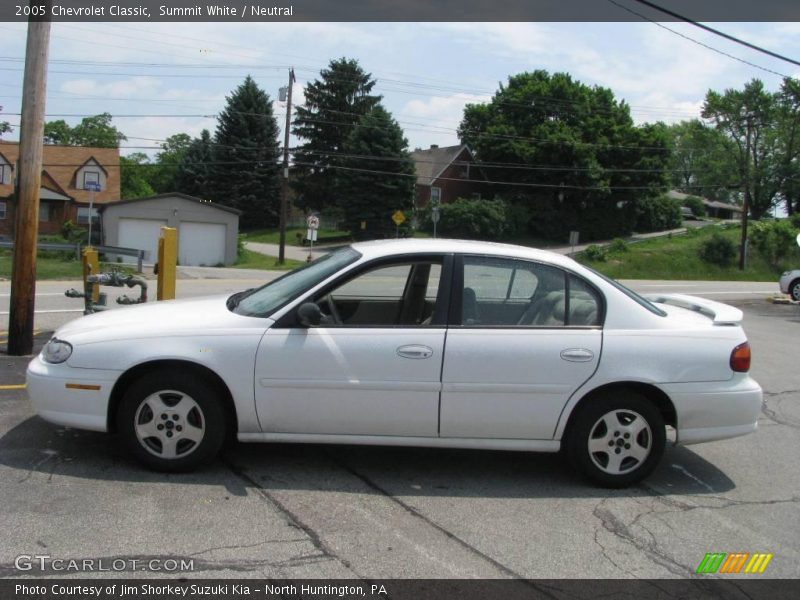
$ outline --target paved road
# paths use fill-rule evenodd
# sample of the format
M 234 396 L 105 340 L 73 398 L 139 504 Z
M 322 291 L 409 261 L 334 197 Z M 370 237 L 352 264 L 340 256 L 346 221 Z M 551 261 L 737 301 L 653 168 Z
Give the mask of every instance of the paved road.
M 52 426 L 33 416 L 23 390 L 0 392 L 0 576 L 19 576 L 12 565 L 16 555 L 37 553 L 66 558 L 184 558 L 194 560 L 194 576 L 269 577 L 674 577 L 690 577 L 706 552 L 757 551 L 775 553 L 767 573 L 772 577 L 800 577 L 800 469 L 796 461 L 800 444 L 800 382 L 797 375 L 797 341 L 800 331 L 798 307 L 771 305 L 757 299 L 736 302 L 745 309 L 745 325 L 754 349 L 753 373 L 766 389 L 766 400 L 758 434 L 723 442 L 668 449 L 661 467 L 642 485 L 623 491 L 596 490 L 574 476 L 558 456 L 520 453 L 305 445 L 234 445 L 210 468 L 191 475 L 164 475 L 146 471 L 122 456 L 111 437 Z M 718 293 L 729 291 L 722 283 L 694 289 Z M 202 288 L 184 288 L 184 294 L 208 291 Z M 240 282 L 217 283 L 234 288 Z

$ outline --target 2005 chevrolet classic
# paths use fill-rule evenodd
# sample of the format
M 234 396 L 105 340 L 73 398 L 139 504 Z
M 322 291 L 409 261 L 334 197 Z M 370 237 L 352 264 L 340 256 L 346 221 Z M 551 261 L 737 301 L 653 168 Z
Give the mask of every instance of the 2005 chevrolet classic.
M 227 435 L 246 441 L 398 445 L 555 452 L 563 448 L 580 471 L 603 486 L 624 486 L 643 479 L 654 469 L 664 452 L 667 425 L 675 429 L 678 443 L 692 444 L 755 432 L 762 401 L 761 387 L 749 377 L 750 351 L 737 308 L 695 297 L 672 295 L 645 298 L 562 255 L 509 245 L 448 240 L 402 240 L 355 244 L 329 254 L 266 285 L 229 296 L 164 302 L 92 314 L 63 326 L 27 368 L 28 393 L 38 413 L 47 421 L 72 427 L 117 433 L 131 453 L 150 467 L 169 471 L 188 470 L 215 457 Z

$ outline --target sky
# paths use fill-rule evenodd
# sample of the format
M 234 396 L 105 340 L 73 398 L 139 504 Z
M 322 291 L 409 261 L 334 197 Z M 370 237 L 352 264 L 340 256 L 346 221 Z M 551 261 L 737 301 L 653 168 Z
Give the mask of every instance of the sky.
M 783 75 L 800 77 L 800 68 L 738 45 L 685 23 L 608 23 L 56 23 L 52 25 L 46 111 L 48 120 L 62 118 L 74 125 L 81 118 L 60 116 L 112 113 L 115 125 L 129 138 L 122 145 L 122 154 L 141 151 L 152 155 L 167 136 L 183 132 L 196 137 L 203 128 L 215 129 L 215 114 L 224 108 L 225 98 L 249 73 L 274 101 L 282 128 L 286 104 L 277 101 L 279 87 L 286 85 L 289 67 L 295 68 L 300 89 L 296 87 L 294 103 L 302 103 L 302 85 L 315 79 L 332 58 L 355 58 L 378 80 L 373 92 L 384 95 L 384 103 L 404 129 L 411 148 L 458 144 L 456 131 L 465 104 L 488 101 L 500 83 L 513 74 L 539 69 L 568 73 L 585 84 L 607 87 L 629 104 L 635 122 L 674 122 L 699 116 L 704 97 L 709 89 L 741 88 L 749 79 L 760 78 L 769 90 L 778 90 Z M 26 24 L 0 23 L 0 118 L 15 125 L 20 111 Z M 795 59 L 800 59 L 800 23 L 722 23 L 711 26 Z M 691 41 L 686 37 L 731 55 L 726 56 Z M 17 129 L 3 139 L 18 138 Z

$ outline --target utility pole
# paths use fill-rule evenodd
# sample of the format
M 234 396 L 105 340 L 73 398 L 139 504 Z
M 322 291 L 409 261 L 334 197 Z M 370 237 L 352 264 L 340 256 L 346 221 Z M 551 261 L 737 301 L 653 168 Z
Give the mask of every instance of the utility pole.
M 740 270 L 746 269 L 748 215 L 750 203 L 750 160 L 752 129 L 754 112 L 748 112 L 746 116 L 745 164 L 744 177 L 743 176 L 744 191 L 743 208 L 741 225 L 742 231 L 741 235 L 739 265 Z
M 280 205 L 280 213 L 279 226 L 280 230 L 279 241 L 279 252 L 278 263 L 283 266 L 285 259 L 285 251 L 289 185 L 289 146 L 293 84 L 295 80 L 293 67 L 289 73 L 289 78 L 287 94 L 287 102 L 284 147 L 282 191 Z
M 39 201 L 43 151 L 43 134 L 46 92 L 46 81 L 50 27 L 50 21 L 29 20 L 24 74 L 19 157 L 15 237 L 10 302 L 8 349 L 9 355 L 21 356 L 31 354 L 33 349 L 33 331 L 35 296 Z M 43 3 L 49 12 L 49 1 Z

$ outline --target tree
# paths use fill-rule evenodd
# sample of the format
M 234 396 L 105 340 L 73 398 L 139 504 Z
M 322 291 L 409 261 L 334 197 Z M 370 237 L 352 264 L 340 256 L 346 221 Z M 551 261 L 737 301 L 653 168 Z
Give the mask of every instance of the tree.
M 781 89 L 777 96 L 776 120 L 779 131 L 776 160 L 777 164 L 776 172 L 779 182 L 780 194 L 786 204 L 787 213 L 791 215 L 800 211 L 800 80 L 786 78 L 783 82 Z
M 151 170 L 148 180 L 156 193 L 163 193 L 177 191 L 177 181 L 181 163 L 192 142 L 192 137 L 184 133 L 180 133 L 168 137 L 161 145 L 162 150 L 156 154 L 155 161 L 157 168 Z
M 123 199 L 152 196 L 155 192 L 148 181 L 148 170 L 153 168 L 146 154 L 140 152 L 131 154 L 127 156 L 120 156 L 120 175 L 121 197 Z
M 110 148 L 119 147 L 120 142 L 127 140 L 127 137 L 111 124 L 113 117 L 108 113 L 100 114 L 83 118 L 78 125 L 71 127 L 63 120 L 59 120 L 45 123 L 44 130 L 44 143 L 49 144 Z
M 732 141 L 721 131 L 704 123 L 698 119 L 673 124 L 669 129 L 672 145 L 672 159 L 670 163 L 672 173 L 672 185 L 677 189 L 689 194 L 693 194 L 728 203 L 738 196 L 738 191 L 732 188 L 739 184 L 739 177 L 733 156 L 735 148 Z
M 529 208 L 531 232 L 545 237 L 564 240 L 570 230 L 580 230 L 582 239 L 612 238 L 630 231 L 635 221 L 638 199 L 661 194 L 667 182 L 665 171 L 669 159 L 668 130 L 663 124 L 634 127 L 627 104 L 616 100 L 610 89 L 590 87 L 573 80 L 569 74 L 538 71 L 514 75 L 499 89 L 488 104 L 467 105 L 459 130 L 460 138 L 473 149 L 489 180 L 514 184 L 495 186 L 495 192 L 513 205 L 519 204 Z M 536 168 L 519 168 L 526 165 Z
M 340 191 L 347 200 L 341 206 L 347 226 L 353 235 L 359 237 L 382 237 L 394 234 L 395 227 L 390 216 L 397 210 L 407 210 L 412 207 L 415 183 L 413 162 L 408 151 L 408 143 L 400 126 L 382 106 L 377 105 L 358 122 L 344 142 L 341 150 L 354 158 L 342 158 L 339 164 L 337 178 Z M 362 229 L 361 222 L 366 222 L 366 228 Z
M 202 198 L 210 197 L 211 173 L 212 163 L 214 159 L 213 145 L 209 131 L 204 129 L 199 137 L 192 140 L 183 154 L 175 179 L 175 191 Z
M 12 129 L 9 123 L 5 121 L 0 121 L 0 136 L 1 138 L 4 133 L 12 132 Z M 0 111 L 1 113 L 3 107 L 1 105 L 0 107 Z
M 210 175 L 212 198 L 219 203 L 243 211 L 242 221 L 245 228 L 273 226 L 278 222 L 280 192 L 278 128 L 269 96 L 259 88 L 251 77 L 247 76 L 243 83 L 227 98 L 227 105 L 219 116 L 213 151 L 214 159 Z
M 711 90 L 707 93 L 701 115 L 708 120 L 732 142 L 732 156 L 753 219 L 759 219 L 770 210 L 780 189 L 780 182 L 776 176 L 775 159 L 778 142 L 777 130 L 775 126 L 776 112 L 776 96 L 765 90 L 762 82 L 754 78 L 740 90 L 728 89 L 722 94 Z
M 360 119 L 380 102 L 381 97 L 370 93 L 376 82 L 370 74 L 365 72 L 356 60 L 342 58 L 330 62 L 328 68 L 321 71 L 320 78 L 308 84 L 304 90 L 305 106 L 297 106 L 292 133 L 305 142 L 295 152 L 295 181 L 293 185 L 298 195 L 297 206 L 320 209 L 330 205 L 343 207 L 346 203 L 338 185 L 338 177 L 342 171 L 329 168 L 335 164 L 348 136 Z

